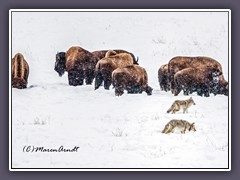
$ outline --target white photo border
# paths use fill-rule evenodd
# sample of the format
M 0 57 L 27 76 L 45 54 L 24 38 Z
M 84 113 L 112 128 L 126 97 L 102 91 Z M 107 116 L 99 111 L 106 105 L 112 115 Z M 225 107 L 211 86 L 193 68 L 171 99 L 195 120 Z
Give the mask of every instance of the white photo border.
M 231 9 L 10 9 L 9 12 L 9 170 L 12 171 L 231 171 L 231 89 L 231 58 Z M 229 85 L 228 108 L 228 144 L 228 168 L 13 168 L 12 165 L 12 97 L 11 74 L 11 70 L 12 48 L 12 12 L 228 12 L 228 75 Z

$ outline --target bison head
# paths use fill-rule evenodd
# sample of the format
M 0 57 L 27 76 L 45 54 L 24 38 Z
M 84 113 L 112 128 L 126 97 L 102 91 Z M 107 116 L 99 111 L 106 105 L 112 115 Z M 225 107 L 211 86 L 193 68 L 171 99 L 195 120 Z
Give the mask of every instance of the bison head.
M 66 70 L 66 63 L 65 52 L 58 52 L 56 55 L 56 59 L 55 66 L 54 70 L 60 75 L 58 76 L 62 76 Z
M 211 75 L 211 77 L 213 81 L 213 83 L 218 83 L 219 81 L 219 76 L 223 75 L 222 74 L 222 72 L 217 68 L 213 68 L 210 73 Z
M 211 83 L 212 90 L 211 90 L 214 95 L 221 94 L 228 96 L 229 92 L 229 86 L 228 81 L 225 80 L 221 72 L 221 75 L 217 78 L 219 79 L 216 84 L 213 79 L 213 83 Z
M 13 79 L 12 80 L 12 87 L 15 88 L 22 89 L 27 88 L 27 82 L 23 79 L 19 78 L 15 78 Z
M 229 92 L 229 85 L 227 81 L 221 82 L 223 81 L 219 81 L 218 92 L 218 94 L 223 94 L 227 96 L 228 96 Z

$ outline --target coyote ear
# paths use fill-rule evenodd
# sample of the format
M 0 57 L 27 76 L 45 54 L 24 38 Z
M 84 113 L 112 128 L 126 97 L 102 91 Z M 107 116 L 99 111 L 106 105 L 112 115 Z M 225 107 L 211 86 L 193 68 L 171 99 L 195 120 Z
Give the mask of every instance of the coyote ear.
M 191 124 L 194 125 L 196 123 L 194 122 Z

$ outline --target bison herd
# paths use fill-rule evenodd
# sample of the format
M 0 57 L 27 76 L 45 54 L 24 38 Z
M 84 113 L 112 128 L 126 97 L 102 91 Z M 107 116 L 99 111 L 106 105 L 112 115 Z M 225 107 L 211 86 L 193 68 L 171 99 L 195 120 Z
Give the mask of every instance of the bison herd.
M 220 94 L 228 95 L 228 82 L 224 79 L 221 64 L 217 61 L 209 57 L 182 57 L 178 56 L 171 59 L 168 64 L 161 66 L 158 72 L 159 83 L 161 90 L 167 91 L 171 91 L 175 96 L 179 94 L 182 89 L 185 95 L 187 95 L 197 91 L 197 94 L 201 96 L 203 95 L 207 97 L 212 93 L 215 95 Z
M 65 52 L 59 52 L 56 54 L 56 58 L 54 70 L 61 76 L 67 71 L 68 73 L 68 85 L 75 86 L 83 85 L 85 79 L 85 83 L 91 85 L 95 78 L 95 90 L 97 90 L 103 83 L 104 89 L 108 90 L 112 84 L 115 89 L 115 96 L 121 96 L 124 92 L 124 90 L 131 94 L 146 92 L 148 96 L 151 95 L 153 90 L 148 84 L 148 76 L 146 71 L 143 67 L 139 66 L 138 61 L 132 53 L 127 51 L 118 49 L 114 50 L 102 50 L 91 52 L 81 47 L 76 46 L 70 48 Z M 158 79 L 161 91 L 171 91 L 176 96 L 183 90 L 184 95 L 188 95 L 196 91 L 198 95 L 208 97 L 211 93 L 228 95 L 228 82 L 224 79 L 221 64 L 217 61 L 209 57 L 179 57 L 181 56 L 172 58 L 167 64 L 161 66 L 158 71 Z M 22 89 L 27 87 L 27 83 L 29 71 L 28 64 L 21 53 L 17 53 L 12 60 L 12 87 L 15 88 Z

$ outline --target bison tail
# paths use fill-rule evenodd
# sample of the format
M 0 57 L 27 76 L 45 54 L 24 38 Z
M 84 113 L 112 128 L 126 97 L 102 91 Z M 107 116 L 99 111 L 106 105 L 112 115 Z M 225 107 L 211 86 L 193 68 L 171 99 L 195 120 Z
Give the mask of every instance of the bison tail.
M 137 60 L 133 54 L 132 56 L 133 60 L 133 64 L 139 65 L 138 61 L 139 59 L 137 56 Z

